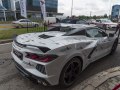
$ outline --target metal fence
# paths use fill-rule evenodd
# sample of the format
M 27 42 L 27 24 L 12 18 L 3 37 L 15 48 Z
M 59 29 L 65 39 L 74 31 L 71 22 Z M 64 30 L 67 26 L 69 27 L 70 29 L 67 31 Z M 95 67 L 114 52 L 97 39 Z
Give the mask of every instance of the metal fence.
M 0 40 L 11 39 L 16 35 L 25 34 L 25 33 L 40 32 L 45 31 L 47 29 L 47 25 L 46 27 L 40 19 L 32 19 L 31 21 L 33 22 L 28 22 L 23 24 L 23 27 L 22 24 L 18 24 L 18 26 L 14 26 L 16 25 L 11 23 L 13 22 L 6 24 L 2 24 L 2 23 L 1 21 L 0 28 Z

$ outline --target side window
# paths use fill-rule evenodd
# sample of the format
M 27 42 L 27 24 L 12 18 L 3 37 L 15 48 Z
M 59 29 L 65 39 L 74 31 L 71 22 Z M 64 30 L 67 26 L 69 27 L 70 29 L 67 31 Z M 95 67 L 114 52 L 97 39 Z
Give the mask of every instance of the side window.
M 32 22 L 30 20 L 26 20 L 26 22 Z
M 88 37 L 96 38 L 95 37 L 97 38 L 98 37 L 106 37 L 108 35 L 106 33 L 101 30 L 97 28 L 94 28 L 86 30 L 86 33 Z
M 25 22 L 25 20 L 21 20 L 20 22 Z
M 101 23 L 101 20 L 97 20 L 95 21 Z
M 32 22 L 29 20 L 22 20 L 19 22 Z

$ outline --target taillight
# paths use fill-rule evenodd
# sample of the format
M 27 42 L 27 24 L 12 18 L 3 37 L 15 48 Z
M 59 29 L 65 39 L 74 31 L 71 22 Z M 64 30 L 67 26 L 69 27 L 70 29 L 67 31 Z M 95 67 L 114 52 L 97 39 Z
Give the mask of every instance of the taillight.
M 28 53 L 27 51 L 26 55 L 27 53 L 26 58 L 27 58 L 38 61 L 43 62 L 49 62 L 57 58 L 59 56 L 55 55 L 40 55 L 32 53 Z

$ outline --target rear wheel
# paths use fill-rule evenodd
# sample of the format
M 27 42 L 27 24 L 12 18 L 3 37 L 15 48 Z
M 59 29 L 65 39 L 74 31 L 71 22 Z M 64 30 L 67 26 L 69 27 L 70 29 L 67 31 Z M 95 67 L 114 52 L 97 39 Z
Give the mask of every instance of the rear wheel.
M 118 41 L 120 40 L 116 39 L 113 45 L 111 50 L 110 55 L 114 54 L 114 53 L 116 50 L 118 45 Z
M 82 69 L 81 61 L 77 58 L 74 58 L 70 60 L 71 61 L 67 63 L 62 71 L 60 78 L 60 82 L 59 82 L 61 87 L 68 87 L 72 85 L 78 77 Z

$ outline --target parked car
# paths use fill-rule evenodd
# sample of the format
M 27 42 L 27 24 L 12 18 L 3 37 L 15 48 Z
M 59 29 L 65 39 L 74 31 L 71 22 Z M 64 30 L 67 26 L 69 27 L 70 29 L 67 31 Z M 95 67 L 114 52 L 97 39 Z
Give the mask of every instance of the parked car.
M 88 25 L 89 23 L 88 24 L 86 20 L 78 19 L 64 19 L 60 22 L 62 23 L 66 24 L 64 23 L 69 24 L 84 24 Z
M 29 19 L 21 19 L 17 21 L 13 21 L 12 23 L 15 28 L 19 28 L 32 27 L 39 27 L 39 23 L 30 21 Z
M 81 72 L 91 63 L 107 55 L 112 55 L 115 51 L 117 47 L 118 43 L 118 38 L 116 34 L 115 35 L 111 33 L 109 34 L 105 33 L 103 29 L 98 28 L 91 25 L 75 25 L 67 26 L 66 24 L 61 26 L 57 26 L 45 32 L 37 33 L 33 33 L 23 34 L 16 37 L 13 42 L 12 47 L 13 47 L 12 52 L 11 52 L 14 59 L 15 65 L 22 75 L 30 79 L 42 84 L 46 86 L 49 85 L 60 85 L 64 87 L 67 87 L 73 84 L 76 80 Z
M 97 19 L 95 25 L 96 25 L 101 28 L 108 29 L 115 29 L 117 27 L 117 23 L 115 23 L 108 19 Z
M 95 24 L 96 22 L 96 20 L 94 19 L 89 19 L 88 18 L 87 23 L 91 24 Z

